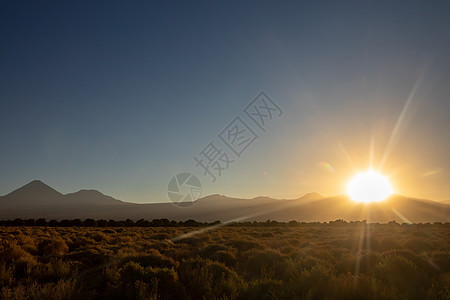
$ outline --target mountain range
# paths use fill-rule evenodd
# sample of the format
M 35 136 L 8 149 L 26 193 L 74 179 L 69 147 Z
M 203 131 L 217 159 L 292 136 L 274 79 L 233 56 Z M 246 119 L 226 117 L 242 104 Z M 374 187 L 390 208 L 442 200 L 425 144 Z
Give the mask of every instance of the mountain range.
M 81 190 L 74 193 L 62 194 L 39 180 L 35 180 L 16 190 L 4 196 L 0 196 L 0 219 L 30 218 L 65 219 L 86 218 L 123 220 L 128 218 L 136 220 L 141 219 L 150 220 L 154 219 L 185 220 L 191 219 L 210 222 L 218 220 L 224 222 L 233 220 L 240 221 L 260 221 L 273 220 L 286 222 L 293 220 L 304 222 L 323 222 L 341 219 L 348 221 L 357 221 L 366 220 L 370 222 L 384 223 L 394 221 L 401 223 L 450 222 L 450 204 L 423 199 L 411 198 L 399 195 L 393 195 L 381 202 L 367 204 L 354 202 L 346 196 L 325 197 L 315 193 L 310 193 L 296 199 L 277 199 L 266 197 L 258 197 L 251 199 L 239 199 L 216 194 L 201 198 L 191 205 L 178 206 L 171 203 L 140 204 L 121 201 L 95 190 Z

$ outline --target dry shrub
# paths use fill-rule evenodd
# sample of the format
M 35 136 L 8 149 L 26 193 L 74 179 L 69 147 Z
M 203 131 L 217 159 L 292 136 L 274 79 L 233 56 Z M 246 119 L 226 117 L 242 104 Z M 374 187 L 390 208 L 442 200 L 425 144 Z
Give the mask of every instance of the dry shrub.
M 83 263 L 85 266 L 89 266 L 91 267 L 97 265 L 101 265 L 107 263 L 110 259 L 110 253 L 104 249 L 92 246 L 71 253 L 65 256 L 64 258 Z
M 172 237 L 169 234 L 165 233 L 155 233 L 157 234 L 152 234 L 150 237 L 151 239 L 160 240 L 170 239 Z
M 235 248 L 240 252 L 249 251 L 247 250 L 256 249 L 261 249 L 265 248 L 258 242 L 249 240 L 233 240 L 229 242 L 228 245 Z
M 5 245 L 0 253 L 0 260 L 5 262 L 8 263 L 14 262 L 23 259 L 33 258 L 31 254 L 27 252 L 14 242 L 8 245 Z
M 5 287 L 1 288 L 0 294 L 0 298 L 6 300 L 21 300 L 26 298 L 26 290 L 24 286 L 20 285 L 16 287 Z
M 326 265 L 318 264 L 309 269 L 304 269 L 298 273 L 299 274 L 292 279 L 291 286 L 288 290 L 295 295 L 295 298 L 318 299 L 324 299 L 329 298 L 333 295 L 332 289 L 335 278 L 335 274 L 333 269 Z
M 421 272 L 432 273 L 435 271 L 434 267 L 425 258 L 425 256 L 420 256 L 416 254 L 409 250 L 390 250 L 392 251 L 387 251 L 382 253 L 381 257 L 394 256 L 400 256 L 405 258 L 409 260 L 417 266 Z
M 415 264 L 410 260 L 402 256 L 390 255 L 382 258 L 379 264 L 377 265 L 374 273 L 376 277 L 390 286 L 394 287 L 406 295 L 414 296 L 420 298 L 420 295 L 424 295 L 425 290 L 422 288 L 427 285 L 423 274 Z
M 335 266 L 338 271 L 342 273 L 346 273 L 348 272 L 356 274 L 362 273 L 363 274 L 368 274 L 368 275 L 372 274 L 376 266 L 380 262 L 380 257 L 377 252 L 371 251 L 362 251 L 355 254 L 349 254 L 344 256 L 337 260 Z
M 159 251 L 154 249 L 149 249 L 145 254 L 143 253 L 135 255 L 128 256 L 123 258 L 122 262 L 125 263 L 131 261 L 136 262 L 144 267 L 152 266 L 150 267 L 160 267 L 173 268 L 177 267 L 179 263 L 173 260 L 172 258 L 162 255 Z
M 402 299 L 401 295 L 397 291 L 391 290 L 388 286 L 376 279 L 370 276 L 362 274 L 356 275 L 345 273 L 347 274 L 342 274 L 333 278 L 330 283 L 331 285 L 326 291 L 330 298 L 341 299 Z
M 35 260 L 33 256 L 24 250 L 19 246 L 14 243 L 9 245 L 3 249 L 0 253 L 0 261 L 2 261 L 8 265 L 13 265 L 16 275 L 20 277 L 26 275 L 30 273 L 33 267 L 37 265 L 37 261 Z
M 432 252 L 431 256 L 431 260 L 430 263 L 432 263 L 439 271 L 444 272 L 450 272 L 450 250 L 445 250 L 443 251 L 436 251 Z
M 3 288 L 1 292 L 1 298 L 6 300 L 13 299 L 22 299 L 39 300 L 44 299 L 49 300 L 76 299 L 80 298 L 81 294 L 78 288 L 75 280 L 60 280 L 55 283 L 49 283 L 39 284 L 35 282 L 29 285 L 24 285 L 20 284 L 13 288 Z
M 162 298 L 177 299 L 183 299 L 187 298 L 186 292 L 179 282 L 177 273 L 173 269 L 163 268 L 143 267 L 137 263 L 132 261 L 124 264 L 118 271 L 120 285 L 111 291 L 115 298 L 142 299 L 152 298 L 160 294 Z
M 219 251 L 218 251 L 209 256 L 209 259 L 213 261 L 221 262 L 230 267 L 235 266 L 236 262 L 236 258 L 235 254 L 231 251 L 227 250 L 221 250 Z
M 63 255 L 67 253 L 69 249 L 66 243 L 63 239 L 59 238 L 53 238 L 49 239 L 46 239 L 41 241 L 38 245 L 38 250 L 40 255 L 43 256 L 59 256 Z
M 42 281 L 56 281 L 60 279 L 67 279 L 77 273 L 78 269 L 78 262 L 58 260 L 53 260 L 48 263 L 37 266 L 33 271 L 32 276 L 36 279 Z
M 385 237 L 380 240 L 380 250 L 384 251 L 396 249 L 400 249 L 403 247 L 398 243 L 399 242 L 391 237 Z
M 94 243 L 94 240 L 91 239 L 84 236 L 78 236 L 80 237 L 76 237 L 72 238 L 71 242 L 69 242 L 69 246 L 70 250 L 72 250 L 76 249 L 90 245 Z
M 276 299 L 280 299 L 284 289 L 284 283 L 280 280 L 268 278 L 254 280 L 249 283 L 247 288 L 243 292 L 244 299 L 265 300 Z
M 96 232 L 90 237 L 93 237 L 91 238 L 97 242 L 108 241 L 109 241 L 110 238 L 104 233 L 102 232 Z
M 125 235 L 118 235 L 110 242 L 117 245 L 119 245 L 122 247 L 128 247 L 132 248 L 135 246 L 135 242 L 133 238 L 129 236 Z
M 172 242 L 168 238 L 187 233 L 199 228 L 180 227 L 166 228 L 117 228 L 113 230 L 97 228 L 43 227 L 0 227 L 0 299 L 65 299 L 69 298 L 158 299 L 333 299 L 416 299 L 449 299 L 450 273 L 450 234 L 447 225 L 410 225 L 400 226 L 370 225 L 370 231 L 351 225 L 299 224 L 292 228 L 269 227 L 225 227 L 195 235 L 188 239 Z M 364 236 L 364 243 L 360 244 L 361 232 L 369 235 L 370 243 L 366 243 L 368 235 Z M 79 293 L 81 287 L 86 294 Z
M 175 243 L 170 240 L 163 240 L 153 245 L 153 248 L 161 252 L 163 252 L 173 248 L 175 245 Z
M 430 244 L 422 239 L 417 238 L 413 238 L 405 242 L 404 247 L 416 253 L 420 253 L 418 254 L 428 251 L 430 251 L 434 248 Z
M 218 251 L 222 250 L 223 251 L 227 250 L 227 247 L 223 245 L 217 244 L 212 244 L 204 247 L 199 250 L 200 255 L 206 258 L 211 255 Z
M 5 263 L 1 263 L 0 266 L 0 286 L 10 286 L 13 284 L 14 280 L 14 267 L 12 266 L 6 266 L 6 264 Z
M 209 299 L 213 298 L 220 299 L 236 299 L 243 285 L 242 279 L 232 270 L 227 267 L 223 264 L 200 258 L 196 258 L 194 259 L 189 259 L 181 262 L 179 270 L 180 280 L 186 288 L 187 291 L 190 296 L 195 299 L 200 299 L 204 298 Z
M 37 253 L 37 249 L 34 238 L 30 235 L 26 235 L 22 233 L 17 236 L 17 241 L 21 248 L 30 253 Z
M 296 249 L 295 247 L 288 245 L 289 246 L 285 246 L 281 248 L 280 247 L 280 252 L 283 254 L 288 255 L 294 253 L 295 253 Z
M 263 277 L 263 278 L 276 276 L 274 278 L 279 278 L 284 271 L 285 267 L 285 257 L 279 252 L 272 249 L 268 249 L 266 250 L 251 250 L 245 253 L 245 255 L 240 258 L 239 269 L 242 269 L 243 272 L 251 278 Z

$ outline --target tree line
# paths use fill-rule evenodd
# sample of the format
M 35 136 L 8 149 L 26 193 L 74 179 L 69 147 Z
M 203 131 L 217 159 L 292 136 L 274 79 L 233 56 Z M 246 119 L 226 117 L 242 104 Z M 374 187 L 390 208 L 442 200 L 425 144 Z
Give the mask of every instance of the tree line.
M 279 222 L 274 220 L 238 222 L 223 224 L 219 221 L 209 222 L 201 222 L 191 219 L 184 221 L 177 221 L 165 219 L 154 219 L 150 221 L 143 219 L 135 221 L 131 219 L 121 220 L 107 220 L 101 219 L 97 220 L 89 218 L 83 220 L 79 219 L 69 219 L 57 220 L 53 219 L 48 221 L 44 218 L 32 219 L 25 219 L 17 218 L 13 220 L 0 220 L 0 226 L 36 226 L 59 227 L 203 227 L 219 225 L 246 227 L 285 227 L 306 226 L 329 225 L 336 226 L 359 225 L 367 225 L 366 221 L 352 221 L 348 222 L 341 219 L 328 222 L 298 222 L 294 220 L 287 222 Z M 413 225 L 405 223 L 400 224 L 394 221 L 390 221 L 387 225 L 408 226 Z M 450 223 L 446 223 L 436 222 L 435 225 L 442 225 L 450 227 Z M 423 224 L 414 224 L 424 226 L 432 225 L 430 222 Z
M 205 222 L 198 222 L 194 220 L 180 221 L 176 221 L 165 219 L 154 219 L 151 221 L 143 219 L 135 221 L 131 219 L 121 220 L 107 220 L 101 219 L 97 220 L 89 218 L 83 220 L 79 219 L 70 219 L 57 220 L 53 219 L 48 221 L 44 218 L 32 219 L 25 219 L 17 218 L 13 220 L 0 220 L 0 226 L 37 226 L 60 227 L 175 227 L 188 226 L 192 227 L 209 226 L 220 224 L 220 221 L 216 221 L 211 223 Z

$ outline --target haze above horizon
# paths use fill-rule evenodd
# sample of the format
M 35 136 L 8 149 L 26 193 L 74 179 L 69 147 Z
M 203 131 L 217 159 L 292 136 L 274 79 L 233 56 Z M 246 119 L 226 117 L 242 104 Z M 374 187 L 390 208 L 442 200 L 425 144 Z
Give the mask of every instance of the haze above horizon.
M 344 195 L 346 183 L 358 172 L 374 168 L 387 177 L 398 194 L 438 201 L 449 200 L 450 141 L 448 137 L 450 102 L 450 39 L 448 33 L 450 3 L 396 2 L 305 4 L 292 2 L 280 5 L 267 1 L 250 4 L 210 3 L 199 5 L 136 2 L 132 3 L 84 2 L 42 4 L 37 2 L 6 1 L 0 10 L 1 64 L 0 81 L 0 133 L 2 140 L 0 151 L 0 194 L 4 195 L 37 178 L 64 194 L 83 189 L 95 189 L 124 201 L 142 203 L 168 201 L 167 188 L 172 176 L 182 172 L 192 173 L 201 181 L 202 195 L 221 194 L 238 198 L 249 198 L 261 195 L 281 199 L 294 199 L 312 191 L 325 195 Z M 220 134 L 238 115 L 257 137 L 239 156 L 228 149 L 229 158 L 233 161 L 214 182 L 193 160 L 212 140 L 225 151 L 227 147 L 220 139 Z M 263 90 L 283 112 L 262 129 L 245 116 L 244 108 Z

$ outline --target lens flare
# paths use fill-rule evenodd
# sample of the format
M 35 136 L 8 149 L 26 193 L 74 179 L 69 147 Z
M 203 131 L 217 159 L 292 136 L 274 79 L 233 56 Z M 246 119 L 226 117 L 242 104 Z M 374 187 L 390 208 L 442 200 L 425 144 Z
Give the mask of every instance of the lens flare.
M 330 164 L 326 162 L 320 162 L 316 165 L 319 165 L 317 166 L 332 173 L 335 173 L 335 171 L 331 164 Z

